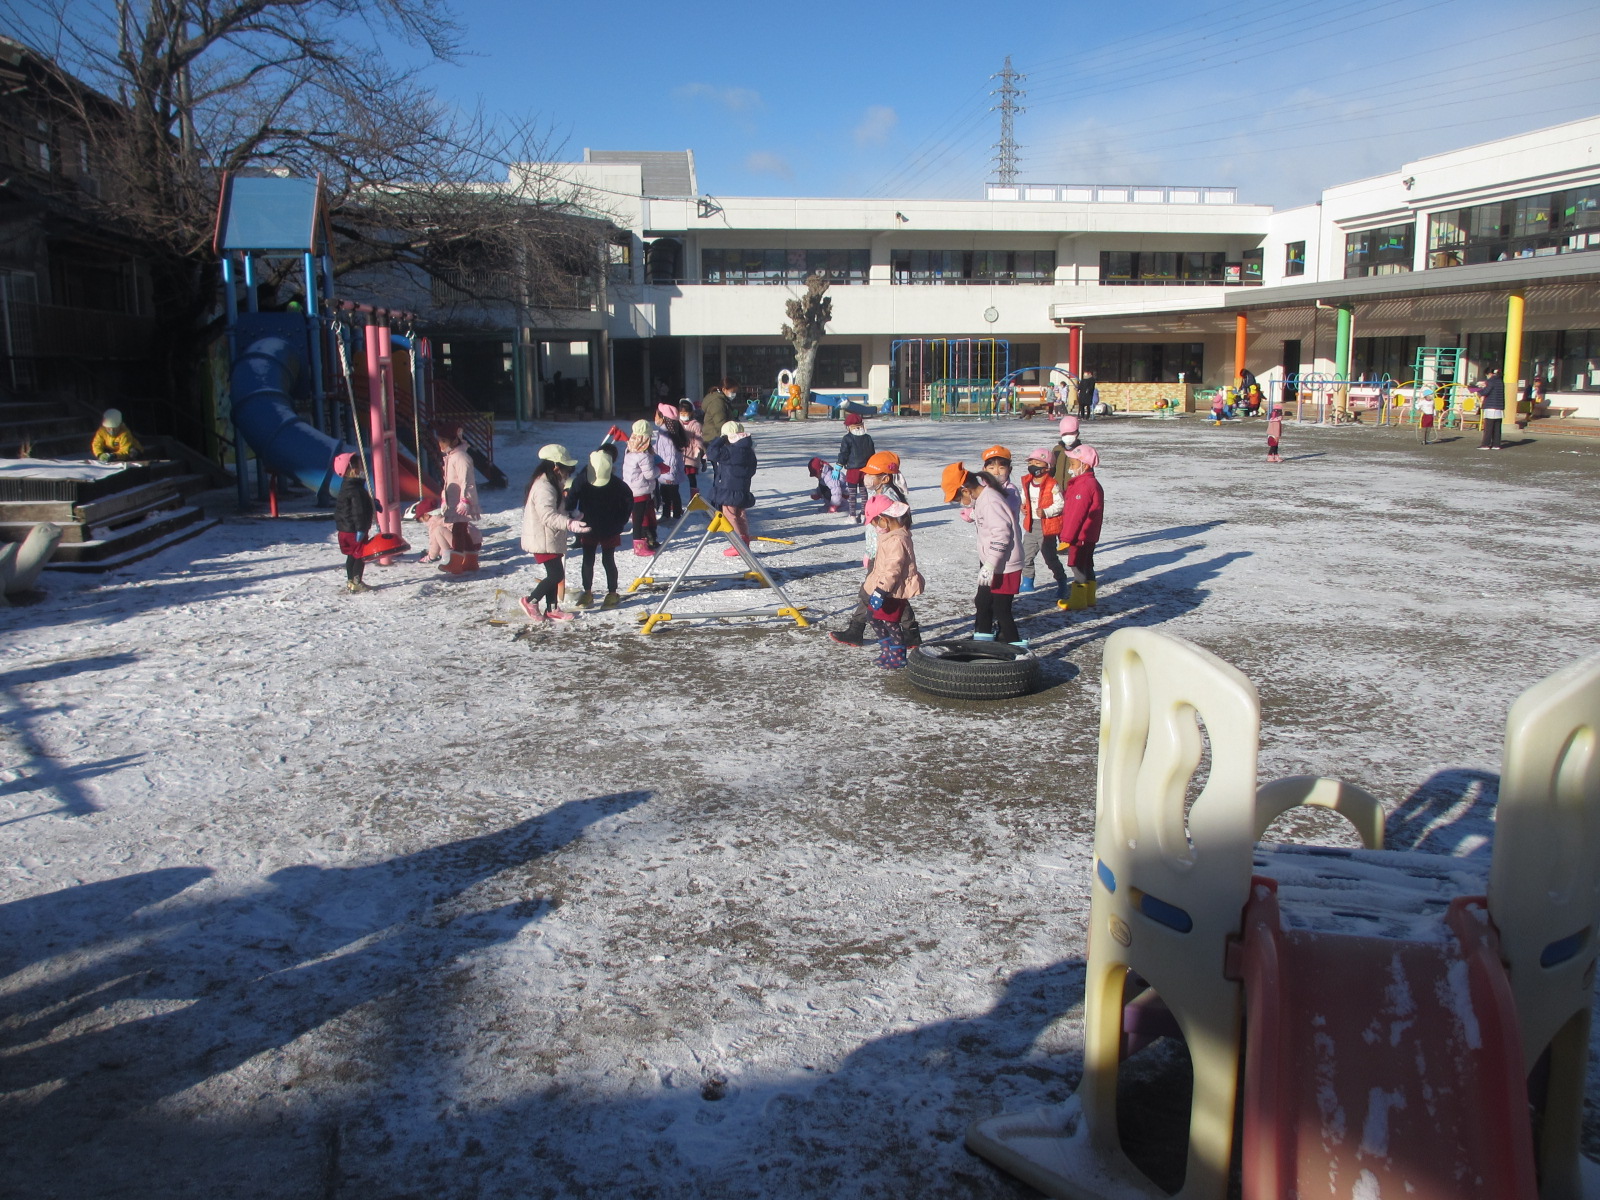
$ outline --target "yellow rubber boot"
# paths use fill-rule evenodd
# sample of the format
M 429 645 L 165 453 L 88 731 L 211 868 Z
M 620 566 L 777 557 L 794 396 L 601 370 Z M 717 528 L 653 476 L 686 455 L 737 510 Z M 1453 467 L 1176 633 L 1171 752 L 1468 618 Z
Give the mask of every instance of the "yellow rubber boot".
M 1086 583 L 1087 607 L 1093 608 L 1097 605 L 1097 581 L 1090 581 Z
M 1067 605 L 1068 611 L 1079 611 L 1089 607 L 1090 601 L 1089 585 L 1075 581 L 1072 585 Z

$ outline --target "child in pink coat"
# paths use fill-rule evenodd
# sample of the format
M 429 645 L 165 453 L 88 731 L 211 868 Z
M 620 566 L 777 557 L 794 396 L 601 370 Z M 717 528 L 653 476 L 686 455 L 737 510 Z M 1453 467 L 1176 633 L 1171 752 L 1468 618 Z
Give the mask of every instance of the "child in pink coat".
M 874 630 L 879 640 L 878 667 L 896 670 L 906 665 L 907 639 L 903 621 L 909 610 L 909 600 L 923 593 L 925 581 L 917 567 L 911 536 L 909 505 L 881 492 L 867 499 L 864 511 L 866 522 L 877 530 L 877 551 L 864 585 L 869 596 L 868 605 Z
M 1017 513 L 999 482 L 987 474 L 974 474 L 960 462 L 946 465 L 940 480 L 946 500 L 971 508 L 978 539 L 978 586 L 975 598 L 975 640 L 1006 642 L 1024 648 L 1027 644 L 1018 633 L 1013 614 L 1013 602 L 1020 589 L 1022 564 L 1020 528 Z

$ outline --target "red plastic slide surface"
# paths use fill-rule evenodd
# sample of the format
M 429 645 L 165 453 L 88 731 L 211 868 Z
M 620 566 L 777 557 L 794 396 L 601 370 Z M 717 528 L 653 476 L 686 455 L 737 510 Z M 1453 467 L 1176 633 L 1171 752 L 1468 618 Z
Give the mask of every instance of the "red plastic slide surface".
M 1436 939 L 1411 941 L 1354 933 L 1283 929 L 1274 881 L 1257 876 L 1246 908 L 1242 950 L 1246 1000 L 1246 1057 L 1243 1090 L 1243 1200 L 1380 1200 L 1537 1200 L 1531 1132 L 1513 1001 L 1483 899 L 1467 896 L 1453 901 Z

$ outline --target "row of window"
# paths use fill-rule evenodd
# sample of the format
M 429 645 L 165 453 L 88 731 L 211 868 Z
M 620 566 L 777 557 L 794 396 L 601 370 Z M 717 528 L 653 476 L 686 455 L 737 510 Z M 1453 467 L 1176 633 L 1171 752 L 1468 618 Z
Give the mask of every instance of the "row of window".
M 1184 382 L 1198 384 L 1202 381 L 1204 366 L 1204 343 L 1094 343 L 1083 346 L 1083 368 L 1104 383 L 1177 383 L 1181 374 Z
M 870 267 L 870 250 L 704 249 L 701 253 L 701 280 L 708 284 L 802 284 L 810 275 L 821 275 L 833 284 L 864 284 L 868 282 Z
M 1244 252 L 1240 261 L 1229 262 L 1225 252 L 1125 251 L 1101 251 L 1099 282 L 1106 285 L 1256 285 L 1263 283 L 1263 250 L 1257 249 Z
M 1405 223 L 1352 233 L 1346 237 L 1345 278 L 1355 278 L 1409 272 L 1412 268 L 1414 223 Z
M 1053 251 L 953 250 L 894 250 L 891 261 L 891 281 L 896 284 L 1048 284 L 1054 281 L 1056 257 Z
M 1436 213 L 1430 216 L 1428 266 L 1434 268 L 1474 264 L 1600 248 L 1600 187 L 1591 186 Z

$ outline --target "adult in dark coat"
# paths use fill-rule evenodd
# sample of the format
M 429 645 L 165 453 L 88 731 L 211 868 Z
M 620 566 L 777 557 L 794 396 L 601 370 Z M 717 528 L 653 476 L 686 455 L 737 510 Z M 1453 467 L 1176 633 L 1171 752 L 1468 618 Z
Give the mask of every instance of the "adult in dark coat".
M 757 467 L 757 460 L 752 441 L 741 423 L 730 420 L 723 425 L 723 435 L 708 443 L 705 456 L 715 469 L 714 479 L 708 495 L 711 503 L 717 506 L 745 543 L 750 540 L 745 510 L 755 503 L 751 486 Z M 738 553 L 731 545 L 723 553 L 732 556 Z
M 1096 398 L 1096 382 L 1092 371 L 1085 371 L 1080 377 L 1078 384 L 1077 398 L 1078 414 L 1080 420 L 1089 418 L 1092 414 L 1093 405 Z
M 1501 437 L 1503 416 L 1506 404 L 1504 384 L 1500 367 L 1491 370 L 1480 386 L 1482 417 L 1482 436 L 1479 449 L 1502 449 Z
M 733 393 L 733 386 L 726 382 L 711 389 L 702 400 L 701 406 L 703 411 L 701 436 L 707 446 L 723 433 L 724 427 L 732 415 L 730 404 Z

